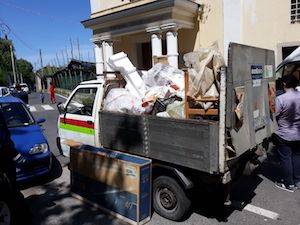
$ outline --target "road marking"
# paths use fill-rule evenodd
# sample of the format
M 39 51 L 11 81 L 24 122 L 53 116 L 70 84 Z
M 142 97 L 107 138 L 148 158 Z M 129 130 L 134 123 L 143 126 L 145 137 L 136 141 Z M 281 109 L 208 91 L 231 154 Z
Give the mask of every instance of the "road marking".
M 279 214 L 262 208 L 249 204 L 244 207 L 244 210 L 260 215 L 271 219 L 276 220 L 279 218 Z
M 40 106 L 46 110 L 55 110 L 52 106 L 48 105 L 42 105 Z
M 37 110 L 34 106 L 30 106 L 30 111 L 33 112 L 37 111 Z

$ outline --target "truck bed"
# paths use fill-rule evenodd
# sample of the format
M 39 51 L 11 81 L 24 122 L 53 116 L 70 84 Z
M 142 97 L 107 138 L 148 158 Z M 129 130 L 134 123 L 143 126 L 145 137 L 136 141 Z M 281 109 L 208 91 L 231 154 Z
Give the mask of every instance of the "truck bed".
M 134 154 L 186 167 L 205 172 L 211 173 L 218 172 L 218 134 L 219 124 L 217 121 L 199 120 L 192 120 L 165 118 L 147 115 L 139 116 L 105 111 L 101 111 L 99 116 L 100 120 L 100 139 L 103 147 L 109 148 Z

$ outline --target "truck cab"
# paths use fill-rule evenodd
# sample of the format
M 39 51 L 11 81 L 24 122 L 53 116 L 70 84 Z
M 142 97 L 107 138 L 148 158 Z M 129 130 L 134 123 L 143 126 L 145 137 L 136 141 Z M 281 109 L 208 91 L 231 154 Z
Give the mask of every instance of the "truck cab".
M 63 155 L 69 157 L 69 146 L 65 145 L 64 141 L 68 139 L 72 139 L 82 143 L 86 143 L 93 146 L 100 146 L 99 139 L 97 135 L 99 132 L 99 118 L 98 114 L 100 105 L 100 100 L 102 95 L 103 83 L 104 82 L 100 79 L 83 82 L 74 89 L 65 103 L 59 103 L 58 106 L 60 113 L 58 120 L 58 131 L 57 144 L 62 154 Z

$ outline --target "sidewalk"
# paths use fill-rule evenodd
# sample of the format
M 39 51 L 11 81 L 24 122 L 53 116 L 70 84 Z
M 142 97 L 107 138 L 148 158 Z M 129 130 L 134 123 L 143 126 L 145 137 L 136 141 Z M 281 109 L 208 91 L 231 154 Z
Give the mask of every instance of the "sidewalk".
M 100 210 L 77 199 L 72 196 L 70 190 L 70 171 L 65 165 L 61 172 L 61 176 L 54 180 L 47 183 L 22 190 L 22 192 L 34 216 L 32 225 L 69 225 L 73 224 L 88 225 L 102 224 L 100 225 L 121 225 L 125 223 L 104 213 Z
M 68 160 L 65 158 L 58 158 L 54 157 L 53 166 L 53 171 L 49 177 L 42 179 L 31 180 L 21 185 L 22 192 L 33 216 L 33 221 L 32 225 L 128 225 L 128 224 L 104 212 L 99 209 L 72 196 L 70 189 L 70 172 L 67 166 Z M 172 225 L 174 222 L 161 217 L 157 214 L 153 213 L 151 220 L 147 225 Z M 191 224 L 188 221 L 178 222 L 177 224 Z

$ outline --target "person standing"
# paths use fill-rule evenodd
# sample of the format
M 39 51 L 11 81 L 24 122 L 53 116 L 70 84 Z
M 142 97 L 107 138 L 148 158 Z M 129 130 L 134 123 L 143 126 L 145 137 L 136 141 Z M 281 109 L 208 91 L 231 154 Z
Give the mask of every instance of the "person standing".
M 56 103 L 55 94 L 55 90 L 54 85 L 51 81 L 50 84 L 50 98 L 51 104 L 52 104 Z
M 275 186 L 279 188 L 290 192 L 294 192 L 298 188 L 300 188 L 300 92 L 296 91 L 297 81 L 296 77 L 291 74 L 283 77 L 282 80 L 284 87 L 285 93 L 281 95 L 276 98 L 276 110 L 275 114 L 278 125 L 278 130 L 274 133 L 273 138 L 274 143 L 277 147 L 277 150 L 282 169 L 282 180 L 278 182 L 275 182 Z
M 40 91 L 40 99 L 42 104 L 44 104 L 44 96 L 45 98 L 43 91 Z

